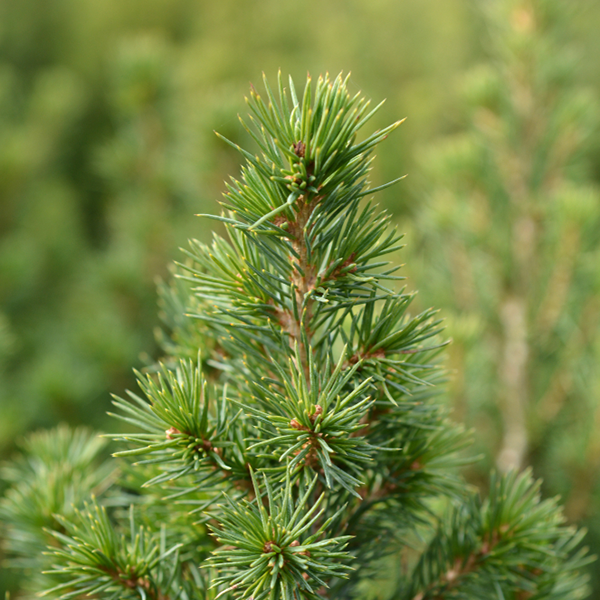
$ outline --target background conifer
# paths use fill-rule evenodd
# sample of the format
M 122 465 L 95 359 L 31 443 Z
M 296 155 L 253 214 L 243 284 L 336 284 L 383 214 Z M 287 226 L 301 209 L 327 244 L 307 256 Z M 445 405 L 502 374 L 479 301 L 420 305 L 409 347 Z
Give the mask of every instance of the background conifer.
M 544 480 L 545 494 L 563 496 L 570 521 L 588 523 L 593 545 L 599 537 L 598 516 L 600 508 L 600 453 L 596 435 L 600 417 L 599 342 L 600 191 L 594 178 L 593 159 L 598 129 L 599 103 L 589 87 L 578 85 L 576 77 L 585 64 L 570 34 L 574 18 L 582 18 L 581 6 L 550 0 L 510 0 L 486 4 L 485 19 L 488 43 L 488 59 L 468 75 L 464 85 L 467 126 L 455 135 L 441 140 L 422 155 L 422 170 L 427 182 L 427 201 L 421 204 L 415 224 L 415 253 L 408 267 L 420 286 L 422 303 L 439 302 L 448 310 L 450 331 L 455 342 L 450 350 L 452 367 L 457 371 L 450 388 L 457 414 L 476 430 L 477 445 L 489 459 L 470 473 L 480 483 L 495 461 L 501 471 L 531 465 Z

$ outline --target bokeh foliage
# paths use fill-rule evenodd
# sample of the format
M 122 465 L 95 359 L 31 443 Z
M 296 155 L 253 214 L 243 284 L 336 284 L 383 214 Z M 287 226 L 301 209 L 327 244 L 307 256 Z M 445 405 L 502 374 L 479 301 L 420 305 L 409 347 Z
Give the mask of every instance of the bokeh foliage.
M 409 117 L 400 134 L 391 139 L 373 177 L 381 182 L 408 171 L 410 185 L 382 193 L 382 200 L 409 230 L 423 200 L 423 186 L 417 181 L 416 149 L 444 133 L 460 131 L 469 109 L 455 88 L 464 70 L 479 62 L 488 45 L 478 16 L 481 3 L 468 0 L 358 0 L 297 3 L 267 0 L 258 5 L 247 0 L 142 0 L 92 2 L 88 0 L 6 0 L 0 4 L 0 454 L 7 454 L 21 432 L 60 421 L 103 426 L 110 393 L 134 387 L 130 366 L 144 366 L 142 353 L 159 354 L 151 329 L 157 325 L 155 279 L 164 275 L 183 238 L 208 236 L 201 221 L 189 217 L 220 196 L 225 175 L 234 171 L 240 158 L 212 135 L 214 127 L 236 142 L 246 135 L 237 121 L 248 80 L 258 81 L 263 70 L 273 75 L 279 68 L 294 75 L 352 70 L 351 85 L 374 97 L 388 98 L 375 124 L 384 124 L 400 115 Z M 559 46 L 577 40 L 582 57 L 571 69 L 569 84 L 600 88 L 600 5 L 581 1 L 582 10 L 560 26 Z M 557 422 L 563 442 L 533 456 L 551 491 L 569 492 L 571 465 L 557 467 L 579 431 Z M 600 178 L 600 142 L 591 138 L 587 152 L 591 185 Z M 426 288 L 426 281 L 415 268 L 410 274 L 416 288 Z M 431 303 L 445 311 L 453 305 L 437 295 Z M 600 529 L 589 512 L 590 526 Z M 453 361 L 463 347 L 459 342 Z
M 139 352 L 154 353 L 151 324 L 156 323 L 154 281 L 177 254 L 177 240 L 203 235 L 201 222 L 188 216 L 203 211 L 204 202 L 220 197 L 224 177 L 240 159 L 212 134 L 215 127 L 235 141 L 246 135 L 237 121 L 248 80 L 259 81 L 262 71 L 296 73 L 353 70 L 353 86 L 389 100 L 380 122 L 391 113 L 412 116 L 381 170 L 408 169 L 411 141 L 447 126 L 441 110 L 452 75 L 468 57 L 472 35 L 464 3 L 450 0 L 442 11 L 428 11 L 417 2 L 335 3 L 327 7 L 312 3 L 264 2 L 258 9 L 251 2 L 118 2 L 9 0 L 0 6 L 0 196 L 0 320 L 1 390 L 0 447 L 6 448 L 21 431 L 60 420 L 101 424 L 109 392 L 131 385 L 130 365 L 140 365 Z M 316 9 L 320 14 L 318 27 L 313 26 Z M 409 201 L 401 197 L 399 210 Z
M 600 415 L 600 189 L 595 169 L 597 136 L 600 130 L 600 101 L 591 84 L 576 81 L 582 59 L 573 34 L 577 6 L 551 0 L 508 0 L 487 5 L 485 12 L 487 47 L 485 58 L 463 80 L 465 127 L 424 150 L 421 159 L 424 176 L 424 201 L 416 212 L 413 229 L 419 263 L 414 274 L 426 269 L 430 275 L 423 283 L 420 301 L 426 305 L 440 300 L 445 305 L 450 333 L 455 340 L 450 352 L 456 375 L 451 386 L 451 399 L 458 415 L 476 429 L 479 448 L 487 458 L 473 468 L 471 477 L 481 481 L 494 461 L 501 471 L 531 465 L 544 480 L 545 494 L 563 496 L 570 520 L 590 526 L 590 543 L 597 545 L 600 534 L 600 453 L 598 442 Z
M 390 98 L 380 122 L 394 115 L 412 114 L 404 136 L 397 137 L 382 169 L 395 173 L 411 154 L 407 140 L 434 133 L 445 123 L 440 110 L 453 74 L 468 58 L 472 37 L 465 5 L 459 0 L 450 0 L 441 11 L 430 11 L 419 2 L 337 2 L 325 7 L 320 3 L 263 2 L 259 8 L 252 2 L 163 1 L 9 0 L 0 4 L 0 455 L 7 456 L 22 432 L 64 421 L 103 428 L 110 395 L 135 386 L 130 367 L 145 364 L 141 353 L 158 354 L 151 330 L 157 325 L 155 280 L 167 275 L 167 265 L 178 255 L 177 246 L 190 236 L 205 237 L 200 220 L 189 217 L 220 196 L 224 176 L 235 171 L 240 158 L 213 135 L 213 127 L 237 142 L 246 135 L 237 121 L 248 80 L 259 81 L 262 70 L 273 73 L 279 68 L 303 77 L 306 72 L 353 70 L 355 83 L 374 96 Z
M 135 431 L 114 434 L 123 475 L 81 507 L 81 496 L 106 483 L 106 475 L 81 481 L 80 453 L 92 458 L 97 452 L 82 433 L 53 431 L 43 444 L 31 443 L 24 457 L 7 469 L 11 486 L 0 503 L 0 514 L 13 558 L 24 560 L 35 577 L 24 577 L 25 591 L 63 599 L 79 597 L 203 600 L 213 597 L 271 599 L 370 598 L 368 584 L 379 576 L 382 556 L 395 557 L 395 589 L 371 588 L 378 598 L 488 598 L 490 589 L 500 598 L 577 599 L 587 597 L 586 549 L 576 550 L 583 536 L 567 526 L 556 499 L 542 501 L 528 472 L 492 479 L 489 496 L 484 502 L 452 468 L 465 463 L 459 452 L 470 444 L 463 428 L 453 424 L 435 388 L 440 382 L 438 320 L 433 310 L 410 316 L 411 295 L 390 289 L 400 265 L 388 262 L 401 237 L 365 198 L 379 189 L 366 187 L 373 151 L 402 121 L 357 139 L 356 133 L 376 112 L 360 94 L 350 94 L 344 80 L 319 77 L 314 88 L 309 76 L 302 97 L 290 78 L 288 92 L 279 79 L 277 100 L 265 78 L 266 100 L 252 88 L 250 106 L 255 127 L 248 128 L 261 150 L 256 156 L 230 142 L 246 159 L 240 178 L 231 179 L 221 215 L 212 217 L 226 224 L 228 238 L 215 234 L 210 245 L 192 239 L 179 278 L 189 289 L 177 290 L 171 322 L 180 322 L 182 304 L 190 314 L 174 331 L 163 362 L 138 379 L 142 394 L 114 399 L 119 418 Z M 46 544 L 48 531 L 53 539 L 47 552 L 35 555 L 29 548 Z M 63 484 L 47 498 L 35 490 L 50 491 L 53 476 Z M 31 521 L 49 522 L 53 530 L 32 530 Z M 71 489 L 74 506 L 64 508 L 63 492 Z M 147 482 L 131 487 L 130 472 Z M 198 361 L 185 360 L 191 350 L 199 353 Z M 213 532 L 211 543 L 203 523 Z

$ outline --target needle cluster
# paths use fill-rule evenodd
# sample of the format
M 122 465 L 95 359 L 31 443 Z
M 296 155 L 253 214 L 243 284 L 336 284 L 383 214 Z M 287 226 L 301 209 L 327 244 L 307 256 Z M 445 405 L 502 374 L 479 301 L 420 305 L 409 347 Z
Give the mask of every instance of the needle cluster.
M 456 473 L 469 437 L 449 420 L 437 395 L 444 373 L 439 364 L 441 322 L 432 308 L 414 316 L 410 312 L 412 295 L 404 290 L 390 255 L 401 248 L 399 235 L 368 197 L 378 190 L 367 182 L 374 150 L 400 122 L 361 138 L 360 131 L 376 111 L 360 94 L 349 94 L 347 77 L 308 79 L 303 95 L 280 77 L 274 94 L 265 78 L 265 97 L 253 89 L 248 103 L 252 114 L 246 128 L 259 148 L 257 156 L 237 146 L 245 159 L 240 178 L 229 182 L 220 217 L 227 237 L 216 234 L 211 244 L 192 241 L 174 283 L 160 292 L 171 328 L 161 364 L 138 376 L 141 392 L 115 401 L 118 416 L 132 432 L 111 435 L 121 445 L 118 476 L 95 500 L 55 519 L 46 564 L 48 598 L 107 598 L 288 600 L 365 597 L 374 593 L 383 598 L 540 598 L 580 598 L 585 591 L 585 579 L 571 574 L 585 563 L 584 553 L 570 554 L 580 537 L 564 526 L 557 504 L 541 502 L 529 475 L 503 477 L 489 500 L 481 502 Z M 374 589 L 371 580 L 391 564 L 393 577 Z M 8 521 L 15 515 L 14 507 L 5 500 L 1 508 Z M 22 488 L 17 479 L 8 497 Z

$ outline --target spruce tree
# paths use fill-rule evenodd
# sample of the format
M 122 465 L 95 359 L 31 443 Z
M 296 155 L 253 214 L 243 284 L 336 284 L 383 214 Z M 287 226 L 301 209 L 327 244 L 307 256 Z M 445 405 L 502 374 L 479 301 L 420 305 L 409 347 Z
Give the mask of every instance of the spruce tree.
M 578 79 L 581 61 L 570 32 L 575 4 L 557 0 L 504 0 L 486 5 L 488 59 L 465 78 L 467 127 L 422 155 L 428 200 L 417 210 L 415 274 L 427 267 L 429 276 L 419 279 L 423 302 L 437 301 L 452 318 L 452 363 L 458 374 L 452 386 L 452 400 L 469 425 L 476 425 L 478 446 L 503 470 L 530 464 L 545 481 L 546 493 L 563 495 L 570 520 L 590 522 L 595 546 L 600 542 L 600 529 L 596 516 L 600 507 L 600 452 L 597 440 L 600 420 L 599 331 L 600 192 L 589 165 L 591 148 L 598 129 L 599 101 Z
M 139 391 L 115 400 L 115 412 L 129 432 L 109 435 L 120 445 L 116 461 L 106 458 L 102 444 L 90 432 L 63 429 L 30 437 L 23 456 L 4 470 L 12 485 L 0 506 L 14 563 L 29 572 L 30 589 L 50 598 L 233 599 L 388 598 L 414 600 L 449 598 L 574 599 L 586 596 L 586 579 L 580 570 L 589 560 L 579 547 L 582 534 L 566 526 L 556 500 L 543 500 L 529 473 L 492 476 L 488 498 L 483 499 L 456 474 L 469 440 L 463 429 L 450 421 L 438 394 L 445 375 L 438 358 L 444 346 L 440 319 L 433 308 L 412 316 L 411 299 L 390 256 L 400 248 L 400 236 L 368 197 L 392 183 L 370 189 L 367 179 L 375 149 L 400 123 L 363 137 L 358 133 L 375 112 L 361 95 L 348 92 L 346 78 L 308 80 L 302 96 L 280 78 L 275 94 L 266 82 L 263 96 L 251 89 L 249 131 L 259 149 L 257 155 L 236 146 L 246 160 L 240 178 L 230 180 L 220 216 L 227 238 L 216 234 L 211 245 L 192 240 L 174 281 L 160 289 L 165 325 L 162 361 L 138 376 Z

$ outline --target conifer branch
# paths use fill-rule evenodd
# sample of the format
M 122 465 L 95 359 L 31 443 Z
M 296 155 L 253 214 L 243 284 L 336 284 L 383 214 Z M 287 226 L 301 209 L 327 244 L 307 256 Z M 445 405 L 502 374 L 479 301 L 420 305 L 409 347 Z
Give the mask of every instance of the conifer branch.
M 375 112 L 359 94 L 350 95 L 344 78 L 308 80 L 301 101 L 291 81 L 286 89 L 280 76 L 276 96 L 265 79 L 265 98 L 251 90 L 249 131 L 261 151 L 258 156 L 238 147 L 246 161 L 240 179 L 229 182 L 221 216 L 228 238 L 215 235 L 210 246 L 193 240 L 173 284 L 162 287 L 161 296 L 171 340 L 163 339 L 164 360 L 137 377 L 142 393 L 114 399 L 120 420 L 132 431 L 109 436 L 119 444 L 120 477 L 95 498 L 68 511 L 60 510 L 49 530 L 55 541 L 40 589 L 53 598 L 109 597 L 148 600 L 316 600 L 321 597 L 348 598 L 361 594 L 369 573 L 419 534 L 430 542 L 418 551 L 413 570 L 403 573 L 397 598 L 464 598 L 477 589 L 477 574 L 491 574 L 513 596 L 534 580 L 537 589 L 564 590 L 573 598 L 585 588 L 585 580 L 574 571 L 585 564 L 584 553 L 572 553 L 579 537 L 565 530 L 554 502 L 543 502 L 526 476 L 493 481 L 491 498 L 482 504 L 456 473 L 469 440 L 463 429 L 451 423 L 437 396 L 445 375 L 439 365 L 441 322 L 433 308 L 411 315 L 412 294 L 386 287 L 399 279 L 389 260 L 402 238 L 366 198 L 373 150 L 399 122 L 357 141 L 357 132 Z M 23 525 L 24 516 L 13 503 L 3 513 Z M 455 508 L 442 518 L 436 508 L 449 501 Z M 70 443 L 68 457 L 77 464 Z M 528 569 L 534 561 L 540 576 Z M 24 494 L 31 500 L 33 485 Z
M 500 597 L 506 597 L 510 589 L 517 598 L 581 598 L 581 576 L 577 571 L 591 561 L 584 551 L 573 552 L 580 544 L 582 533 L 564 525 L 564 518 L 555 500 L 539 501 L 539 482 L 534 483 L 528 471 L 518 475 L 514 472 L 502 477 L 493 477 L 489 498 L 483 503 L 474 495 L 451 509 L 441 522 L 437 531 L 416 566 L 412 577 L 413 585 L 399 596 L 412 600 L 444 600 L 458 598 L 487 598 L 491 592 Z M 559 580 L 562 586 L 555 587 Z

